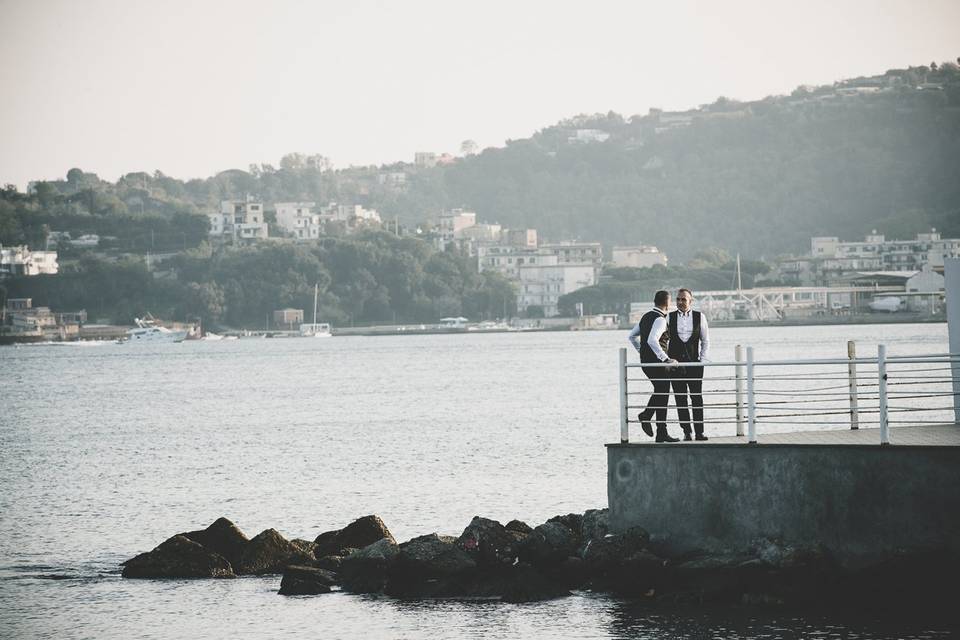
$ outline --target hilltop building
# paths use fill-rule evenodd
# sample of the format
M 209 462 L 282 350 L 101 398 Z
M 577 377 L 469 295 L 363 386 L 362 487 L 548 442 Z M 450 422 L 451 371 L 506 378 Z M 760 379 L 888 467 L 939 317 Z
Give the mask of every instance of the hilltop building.
M 263 203 L 249 198 L 245 200 L 229 200 L 221 201 L 219 212 L 208 214 L 210 225 L 209 235 L 216 238 L 230 239 L 234 242 L 251 242 L 268 238 L 269 234 L 268 225 L 264 217 Z
M 617 267 L 648 268 L 657 265 L 662 265 L 666 266 L 668 261 L 667 256 L 654 246 L 644 245 L 630 247 L 614 247 L 612 251 L 612 264 Z
M 321 217 L 312 210 L 315 206 L 315 202 L 284 202 L 275 204 L 277 224 L 298 239 L 318 239 L 322 234 L 322 228 Z
M 31 251 L 27 245 L 22 245 L 4 248 L 0 246 L 0 277 L 50 275 L 58 273 L 58 253 L 54 251 Z

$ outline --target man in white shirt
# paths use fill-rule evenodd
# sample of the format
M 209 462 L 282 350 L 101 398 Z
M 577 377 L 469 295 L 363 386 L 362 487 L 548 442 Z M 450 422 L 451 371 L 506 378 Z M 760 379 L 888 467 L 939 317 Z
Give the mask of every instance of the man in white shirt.
M 683 363 L 701 363 L 707 359 L 709 344 L 709 331 L 706 316 L 700 312 L 692 310 L 693 298 L 692 292 L 686 288 L 680 288 L 676 294 L 677 310 L 668 314 L 666 321 L 669 336 L 668 355 L 683 365 L 673 372 L 672 384 L 679 420 L 684 433 L 684 440 L 707 441 L 707 437 L 703 432 L 703 405 L 702 392 L 703 366 L 689 365 Z M 691 418 L 688 406 L 688 395 L 693 414 L 693 429 L 691 434 Z
M 631 332 L 628 339 L 640 355 L 642 363 L 666 362 L 675 363 L 664 350 L 666 346 L 665 339 L 667 328 L 665 317 L 670 304 L 670 293 L 662 290 L 656 293 L 654 299 L 654 308 L 646 313 Z M 656 443 L 677 442 L 678 438 L 671 437 L 666 428 L 666 419 L 670 388 L 670 377 L 676 369 L 661 367 L 641 367 L 653 385 L 654 391 L 648 401 L 646 408 L 638 415 L 643 431 L 649 436 L 654 436 L 650 422 L 655 415 L 657 424 Z

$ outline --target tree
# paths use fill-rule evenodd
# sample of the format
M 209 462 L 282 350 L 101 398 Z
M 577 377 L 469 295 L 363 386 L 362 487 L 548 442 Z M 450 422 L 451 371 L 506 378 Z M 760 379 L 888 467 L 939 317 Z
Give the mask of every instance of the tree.
M 463 141 L 460 146 L 460 151 L 463 156 L 468 156 L 475 155 L 479 148 L 476 142 L 468 139 Z

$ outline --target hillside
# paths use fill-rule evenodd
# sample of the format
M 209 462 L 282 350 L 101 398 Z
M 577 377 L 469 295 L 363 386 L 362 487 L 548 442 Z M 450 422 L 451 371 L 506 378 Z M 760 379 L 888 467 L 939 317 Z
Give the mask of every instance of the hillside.
M 745 103 L 724 99 L 688 112 L 658 112 L 626 118 L 616 114 L 577 117 L 546 128 L 529 137 L 427 169 L 409 164 L 332 170 L 323 156 L 286 155 L 278 168 L 267 165 L 225 171 L 211 178 L 183 181 L 158 173 L 130 173 L 113 183 L 74 168 L 65 180 L 36 184 L 30 198 L 7 191 L 0 201 L 0 244 L 42 244 L 47 229 L 116 235 L 121 248 L 136 249 L 194 246 L 202 239 L 204 224 L 195 214 L 212 209 L 220 199 L 253 195 L 269 202 L 297 200 L 359 203 L 410 225 L 434 218 L 442 208 L 465 207 L 477 211 L 478 219 L 515 227 L 536 227 L 542 238 L 596 240 L 611 244 L 656 243 L 675 260 L 688 260 L 698 249 L 714 246 L 756 257 L 806 251 L 811 235 L 837 235 L 851 240 L 875 228 L 889 237 L 905 237 L 934 226 L 947 235 L 960 236 L 960 72 L 954 63 L 896 70 L 821 87 L 801 87 L 789 95 Z M 403 172 L 406 184 L 393 186 L 377 179 L 385 172 Z M 576 142 L 578 130 L 594 130 L 604 141 Z

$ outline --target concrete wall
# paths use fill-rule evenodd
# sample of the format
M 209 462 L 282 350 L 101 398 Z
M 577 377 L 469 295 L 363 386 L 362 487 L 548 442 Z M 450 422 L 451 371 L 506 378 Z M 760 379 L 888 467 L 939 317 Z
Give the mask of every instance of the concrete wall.
M 608 445 L 608 493 L 611 529 L 616 532 L 639 524 L 676 553 L 698 549 L 735 552 L 747 549 L 758 537 L 778 538 L 789 544 L 824 544 L 847 566 L 872 561 L 895 549 L 960 549 L 960 447 L 769 445 L 688 444 L 680 445 Z

